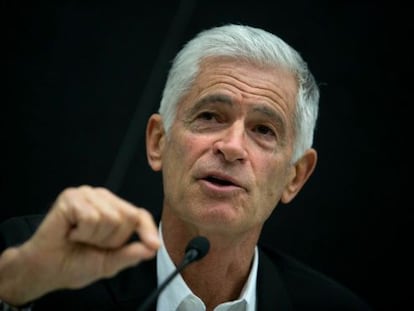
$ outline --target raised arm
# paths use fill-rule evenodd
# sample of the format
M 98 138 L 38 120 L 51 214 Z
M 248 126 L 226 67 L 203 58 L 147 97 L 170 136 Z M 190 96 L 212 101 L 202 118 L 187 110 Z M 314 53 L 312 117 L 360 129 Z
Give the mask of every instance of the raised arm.
M 7 248 L 0 256 L 0 299 L 13 305 L 21 305 L 40 297 L 49 292 L 59 289 L 72 289 L 81 288 L 99 279 L 113 276 L 123 269 L 137 264 L 141 261 L 152 258 L 159 246 L 157 227 L 150 213 L 143 208 L 139 208 L 118 197 L 106 189 L 87 186 L 83 186 L 76 188 L 68 188 L 59 195 L 46 217 L 32 237 L 20 246 Z M 138 234 L 140 241 L 127 243 L 134 232 Z

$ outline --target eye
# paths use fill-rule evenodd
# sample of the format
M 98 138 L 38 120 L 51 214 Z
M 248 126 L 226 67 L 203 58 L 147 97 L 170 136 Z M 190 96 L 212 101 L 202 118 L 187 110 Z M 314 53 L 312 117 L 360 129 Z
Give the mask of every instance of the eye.
M 222 115 L 216 112 L 209 111 L 205 110 L 206 111 L 201 111 L 194 115 L 189 123 L 188 123 L 192 130 L 198 132 L 202 131 L 215 130 L 221 127 L 225 123 Z
M 205 112 L 201 112 L 197 117 L 197 119 L 205 120 L 206 121 L 217 120 L 218 118 L 216 114 L 208 111 L 203 111 Z
M 269 127 L 264 125 L 258 125 L 252 130 L 255 132 L 262 135 L 269 136 L 276 136 L 274 131 Z

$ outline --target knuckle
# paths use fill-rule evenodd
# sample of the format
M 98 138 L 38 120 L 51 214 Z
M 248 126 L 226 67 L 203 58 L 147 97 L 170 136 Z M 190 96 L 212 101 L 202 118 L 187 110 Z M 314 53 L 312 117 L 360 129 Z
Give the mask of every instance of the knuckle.
M 76 192 L 77 191 L 75 187 L 69 187 L 65 189 L 64 189 L 59 196 L 60 197 L 69 197 L 73 196 Z
M 92 190 L 92 187 L 88 185 L 82 185 L 78 186 L 79 191 L 85 192 L 83 191 L 88 191 Z
M 147 217 L 151 217 L 151 213 L 146 209 L 141 207 L 136 207 L 135 209 L 137 210 L 137 214 L 141 216 Z
M 102 187 L 97 187 L 95 188 L 94 188 L 96 192 L 102 195 L 108 195 L 112 193 L 106 188 Z
M 61 209 L 73 208 L 73 204 L 76 200 L 77 195 L 77 191 L 76 188 L 70 187 L 65 189 L 57 196 L 57 197 L 54 202 L 53 201 L 52 207 L 56 208 Z
M 152 221 L 153 217 L 152 215 L 147 209 L 138 207 L 139 208 L 135 208 L 136 211 L 135 216 L 135 222 L 138 224 L 148 224 Z
M 79 195 L 79 193 L 82 193 L 91 189 L 91 187 L 87 185 L 81 185 L 83 186 L 75 187 L 68 187 L 63 190 L 60 194 L 59 197 L 70 198 Z
M 121 225 L 123 221 L 122 217 L 121 216 L 118 212 L 112 212 L 107 215 L 107 221 L 113 226 L 117 227 Z
M 85 222 L 87 224 L 95 224 L 100 222 L 101 220 L 101 216 L 99 213 L 95 212 L 89 212 L 85 213 L 82 213 L 80 216 L 81 221 Z

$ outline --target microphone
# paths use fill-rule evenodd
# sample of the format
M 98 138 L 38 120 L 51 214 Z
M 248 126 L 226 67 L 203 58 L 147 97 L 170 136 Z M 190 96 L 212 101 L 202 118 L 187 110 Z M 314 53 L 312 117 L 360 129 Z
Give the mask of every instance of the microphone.
M 208 239 L 202 236 L 197 236 L 188 243 L 186 248 L 184 257 L 180 263 L 177 267 L 161 284 L 144 302 L 141 306 L 137 311 L 143 311 L 147 310 L 153 304 L 155 300 L 159 295 L 165 288 L 174 278 L 177 274 L 181 272 L 185 267 L 191 263 L 201 259 L 208 253 L 210 245 Z

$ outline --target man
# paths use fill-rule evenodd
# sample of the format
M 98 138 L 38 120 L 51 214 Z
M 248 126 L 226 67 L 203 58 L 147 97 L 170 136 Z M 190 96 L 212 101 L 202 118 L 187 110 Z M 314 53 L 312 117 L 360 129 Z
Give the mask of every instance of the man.
M 225 25 L 202 32 L 182 49 L 175 59 L 169 74 L 158 114 L 152 115 L 148 121 L 146 135 L 147 158 L 152 170 L 162 171 L 164 192 L 161 220 L 154 220 L 146 210 L 134 206 L 105 189 L 86 186 L 66 189 L 60 194 L 44 219 L 30 217 L 17 219 L 3 224 L 2 237 L 5 249 L 0 259 L 0 299 L 9 305 L 29 307 L 34 310 L 135 310 L 181 261 L 188 241 L 199 235 L 207 237 L 210 242 L 210 250 L 205 257 L 184 269 L 160 295 L 156 304 L 156 310 L 365 310 L 369 309 L 359 298 L 339 284 L 289 257 L 257 244 L 264 224 L 279 202 L 288 203 L 296 196 L 313 172 L 317 161 L 317 154 L 312 145 L 318 109 L 319 90 L 306 64 L 297 52 L 276 36 L 257 28 L 238 25 Z

